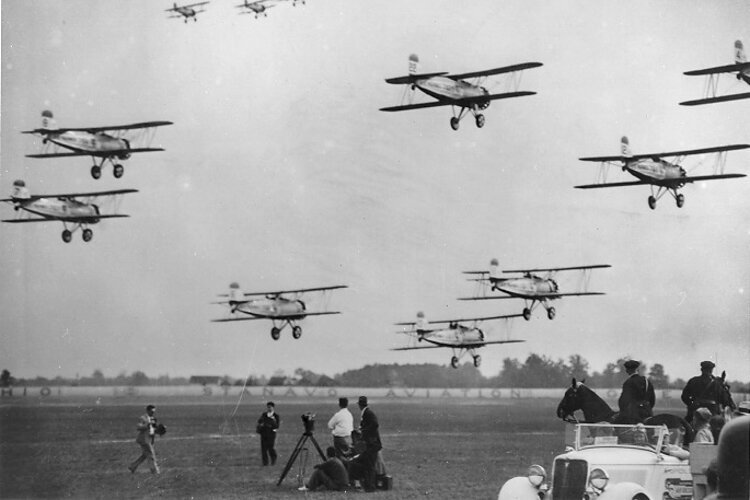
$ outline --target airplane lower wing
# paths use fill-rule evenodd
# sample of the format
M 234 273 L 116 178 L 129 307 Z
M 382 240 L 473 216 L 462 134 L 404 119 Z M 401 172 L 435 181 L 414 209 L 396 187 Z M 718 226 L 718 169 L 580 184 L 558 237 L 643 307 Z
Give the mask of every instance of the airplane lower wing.
M 38 218 L 16 219 L 2 220 L 2 222 L 15 223 L 38 222 L 54 222 L 58 221 L 67 222 L 71 222 L 90 223 L 101 219 L 112 218 L 124 218 L 129 217 L 129 215 L 121 214 L 111 214 L 107 215 L 81 216 L 67 218 L 63 217 L 45 218 Z
M 575 188 L 586 189 L 629 186 L 640 185 L 652 185 L 663 186 L 671 188 L 678 188 L 687 183 L 692 183 L 698 181 L 717 180 L 722 179 L 746 177 L 746 174 L 720 174 L 716 175 L 694 176 L 663 180 L 654 180 L 650 182 L 644 180 L 634 181 L 630 181 L 615 183 L 593 184 L 574 186 Z
M 540 300 L 553 299 L 568 296 L 581 296 L 604 295 L 604 292 L 573 292 L 571 293 L 552 293 L 546 294 L 524 295 L 517 294 L 513 295 L 503 295 L 479 297 L 461 297 L 456 300 L 490 300 L 513 299 Z
M 387 111 L 391 112 L 434 107 L 451 105 L 469 108 L 481 103 L 491 100 L 505 99 L 537 94 L 536 92 L 526 91 L 520 91 L 518 92 L 510 92 L 506 93 L 485 95 L 468 99 L 452 100 L 438 101 L 414 104 L 395 106 L 380 108 L 380 111 Z
M 394 106 L 381 108 L 378 110 L 390 112 L 409 110 L 451 105 L 453 104 L 452 102 L 438 101 L 432 102 Z
M 647 185 L 651 183 L 644 181 L 624 181 L 626 182 L 611 183 L 607 183 L 591 184 L 574 186 L 575 188 L 582 189 L 607 188 L 605 187 L 618 187 L 640 185 Z
M 487 341 L 475 343 L 469 343 L 458 345 L 436 345 L 418 346 L 395 348 L 389 350 L 396 351 L 416 350 L 425 349 L 448 348 L 462 348 L 466 349 L 471 348 L 479 348 L 493 344 L 500 344 L 521 343 L 526 341 L 524 340 L 501 340 L 497 341 Z
M 26 157 L 33 158 L 45 158 L 68 157 L 93 156 L 100 157 L 105 156 L 103 157 L 117 156 L 123 154 L 164 151 L 164 148 L 130 148 L 132 149 L 120 150 L 92 151 L 86 152 L 82 151 L 78 152 L 72 152 L 50 153 L 36 154 L 26 155 Z
M 210 320 L 213 322 L 228 322 L 237 321 L 258 320 L 262 319 L 271 320 L 276 320 L 299 319 L 303 317 L 340 314 L 338 311 L 324 312 L 308 312 L 304 311 L 298 314 L 282 315 L 258 315 L 260 316 L 250 315 L 232 318 L 226 318 Z
M 730 101 L 746 99 L 750 98 L 750 93 L 741 93 L 737 94 L 733 94 L 721 96 L 686 101 L 678 103 L 681 105 L 688 106 L 699 105 Z

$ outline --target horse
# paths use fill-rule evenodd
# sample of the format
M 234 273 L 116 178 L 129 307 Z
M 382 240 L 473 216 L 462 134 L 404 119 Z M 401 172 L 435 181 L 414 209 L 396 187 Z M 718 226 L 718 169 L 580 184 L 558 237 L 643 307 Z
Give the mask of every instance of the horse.
M 578 410 L 583 411 L 584 419 L 581 423 L 591 423 L 606 422 L 614 424 L 625 423 L 619 416 L 619 412 L 615 412 L 604 400 L 582 382 L 578 382 L 573 377 L 571 386 L 566 391 L 556 410 L 557 416 L 564 421 L 572 423 L 579 423 L 573 413 Z M 682 428 L 684 433 L 683 444 L 687 444 L 692 441 L 694 432 L 691 426 L 685 419 L 672 414 L 662 413 L 648 418 L 643 421 L 643 425 L 665 425 L 670 429 Z

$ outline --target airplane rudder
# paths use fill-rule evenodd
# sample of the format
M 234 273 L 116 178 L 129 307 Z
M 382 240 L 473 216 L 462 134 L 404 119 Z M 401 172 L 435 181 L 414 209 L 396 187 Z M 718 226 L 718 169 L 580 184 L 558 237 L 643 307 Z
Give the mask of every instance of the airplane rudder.
M 630 149 L 629 141 L 627 136 L 623 136 L 621 139 L 621 152 L 623 156 L 627 156 L 628 157 L 632 156 L 632 153 Z
M 41 118 L 42 128 L 51 130 L 56 128 L 54 117 L 53 113 L 49 110 L 44 110 L 41 114 Z
M 413 75 L 418 73 L 419 61 L 419 57 L 415 54 L 410 54 L 409 58 L 408 59 L 408 65 L 409 75 Z
M 743 63 L 747 62 L 746 54 L 745 53 L 743 44 L 741 40 L 735 40 L 735 63 Z

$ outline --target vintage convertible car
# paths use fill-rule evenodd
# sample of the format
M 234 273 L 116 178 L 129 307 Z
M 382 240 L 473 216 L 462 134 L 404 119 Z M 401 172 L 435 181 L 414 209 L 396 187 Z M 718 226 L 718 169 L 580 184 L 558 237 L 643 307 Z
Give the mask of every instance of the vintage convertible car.
M 664 426 L 598 424 L 576 424 L 572 444 L 565 452 L 554 459 L 549 483 L 544 467 L 532 464 L 525 477 L 513 477 L 503 485 L 498 496 L 498 500 L 668 500 L 688 500 L 692 498 L 692 479 L 686 451 L 681 448 L 682 434 L 677 430 L 671 431 Z

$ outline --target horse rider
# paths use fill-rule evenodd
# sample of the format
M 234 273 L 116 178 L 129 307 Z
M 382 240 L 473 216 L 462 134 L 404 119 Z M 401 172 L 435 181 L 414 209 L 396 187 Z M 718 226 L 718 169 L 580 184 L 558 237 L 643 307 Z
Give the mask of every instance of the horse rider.
M 706 404 L 717 403 L 714 401 L 710 401 L 703 399 L 706 390 L 714 379 L 713 372 L 715 365 L 712 361 L 703 361 L 700 363 L 701 375 L 690 378 L 682 392 L 681 398 L 683 402 L 687 407 L 687 414 L 685 419 L 692 424 L 693 415 L 696 409 Z
M 655 395 L 653 384 L 645 377 L 638 373 L 640 362 L 633 360 L 629 360 L 624 363 L 624 367 L 628 376 L 623 384 L 621 396 L 618 401 L 619 409 L 619 415 L 618 422 L 631 424 L 642 422 L 653 415 L 653 408 L 655 404 Z

